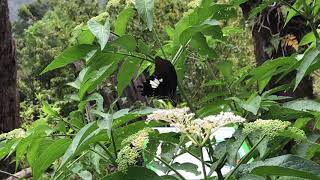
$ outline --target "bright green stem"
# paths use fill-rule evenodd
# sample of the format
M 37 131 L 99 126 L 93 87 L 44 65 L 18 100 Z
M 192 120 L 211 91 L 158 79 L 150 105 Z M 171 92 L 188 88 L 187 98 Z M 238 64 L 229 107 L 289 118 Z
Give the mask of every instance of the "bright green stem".
M 102 143 L 98 142 L 98 145 L 106 152 L 109 157 L 109 158 L 112 162 L 114 166 L 115 165 L 116 167 L 117 164 L 114 157 L 113 157 L 111 153 Z
M 113 136 L 113 132 L 111 129 L 111 138 L 114 151 L 114 153 L 117 160 L 117 151 L 115 143 L 114 134 Z
M 171 170 L 175 173 L 177 173 L 175 174 L 181 178 L 179 179 L 186 180 L 182 175 L 169 164 L 165 161 L 159 157 L 153 154 L 147 150 L 145 150 L 143 151 L 150 155 L 155 157 L 155 158 L 161 162 Z
M 242 164 L 247 162 L 251 159 L 254 152 L 258 146 L 264 139 L 266 136 L 265 134 L 251 149 L 240 161 L 233 170 L 229 173 L 225 179 L 226 180 L 230 179 L 232 176 L 240 166 Z
M 202 167 L 203 171 L 204 179 L 207 180 L 207 175 L 205 167 L 205 163 L 202 149 L 202 146 L 199 147 L 199 148 L 201 159 Z

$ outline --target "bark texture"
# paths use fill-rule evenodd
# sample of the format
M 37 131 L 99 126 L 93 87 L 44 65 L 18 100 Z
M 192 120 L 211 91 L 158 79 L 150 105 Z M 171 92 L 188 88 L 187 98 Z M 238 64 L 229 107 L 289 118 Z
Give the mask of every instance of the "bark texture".
M 8 4 L 7 0 L 0 0 L 0 133 L 6 132 L 10 131 L 15 128 L 19 126 L 19 120 L 18 101 L 16 84 L 17 80 L 17 72 L 15 52 L 15 47 L 11 32 L 11 25 L 9 19 L 9 15 Z
M 8 0 L 0 0 L 0 133 L 8 132 L 15 128 L 19 126 L 19 119 L 18 102 L 16 85 L 17 75 L 16 70 L 15 47 L 11 32 L 11 25 L 9 19 Z M 11 158 L 6 158 L 8 159 L 0 161 L 0 170 L 10 172 L 12 173 L 14 170 L 14 163 L 11 162 Z M 4 179 L 7 175 L 0 173 L 0 179 Z

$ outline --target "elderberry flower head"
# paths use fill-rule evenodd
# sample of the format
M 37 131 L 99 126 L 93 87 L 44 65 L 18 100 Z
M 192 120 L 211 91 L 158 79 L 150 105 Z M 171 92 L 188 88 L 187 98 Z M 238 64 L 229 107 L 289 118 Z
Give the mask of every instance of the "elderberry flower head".
M 125 172 L 129 166 L 135 165 L 137 163 L 137 159 L 139 155 L 143 149 L 145 144 L 148 140 L 148 136 L 151 131 L 152 133 L 152 128 L 146 128 L 142 130 L 141 130 L 134 134 L 123 140 L 121 144 L 123 147 L 118 154 L 118 159 L 117 157 L 116 161 L 118 165 L 118 170 L 121 171 Z
M 275 120 L 266 120 L 258 119 L 256 121 L 244 124 L 244 126 L 243 133 L 248 134 L 249 134 L 253 132 L 260 132 L 265 135 L 272 138 L 279 135 L 279 134 L 289 127 L 291 123 L 287 121 Z
M 123 147 L 118 154 L 118 159 L 117 157 L 116 162 L 118 165 L 118 169 L 119 171 L 123 171 L 125 172 L 129 166 L 132 166 L 136 164 L 137 162 L 136 158 L 137 159 L 139 155 L 138 149 L 135 147 L 131 147 L 127 145 L 128 146 Z
M 153 131 L 151 128 L 146 128 L 142 130 L 141 130 L 134 134 L 130 136 L 123 140 L 121 144 L 122 144 L 122 146 L 130 144 L 135 147 L 140 148 L 138 149 L 143 149 L 145 142 L 149 141 L 148 140 L 148 137 L 149 133 Z
M 199 145 L 204 143 L 211 134 L 219 128 L 227 125 L 233 123 L 243 122 L 246 120 L 239 116 L 237 116 L 230 112 L 222 112 L 218 115 L 208 116 L 202 119 L 193 119 L 195 114 L 187 112 L 190 110 L 187 108 L 174 108 L 176 109 L 163 110 L 159 110 L 148 116 L 147 121 L 156 120 L 162 120 L 179 129 L 181 133 L 186 134 L 189 139 L 194 143 Z
M 19 129 L 15 129 L 7 133 L 0 134 L 0 139 L 9 139 L 18 138 L 22 138 L 26 137 L 26 133 L 24 129 L 18 128 Z

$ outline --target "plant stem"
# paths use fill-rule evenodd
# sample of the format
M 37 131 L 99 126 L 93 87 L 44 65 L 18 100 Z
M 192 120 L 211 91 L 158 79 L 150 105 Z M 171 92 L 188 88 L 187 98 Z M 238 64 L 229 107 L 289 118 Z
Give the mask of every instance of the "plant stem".
M 112 155 L 110 151 L 102 144 L 99 142 L 98 143 L 98 144 L 108 155 L 114 166 L 115 165 L 116 166 L 117 165 L 115 161 L 115 159 Z
M 174 172 L 175 172 L 177 176 L 179 176 L 182 180 L 186 180 L 181 174 L 170 165 L 166 162 L 156 155 L 153 154 L 147 150 L 145 150 L 143 151 L 150 155 L 154 156 L 155 158 L 161 162 L 170 169 Z
M 266 135 L 264 135 L 251 149 L 240 161 L 233 170 L 229 173 L 225 179 L 226 180 L 230 179 L 231 177 L 240 166 L 240 165 L 249 161 L 253 154 L 256 149 L 261 142 L 265 139 Z
M 164 59 L 168 59 L 168 57 L 166 55 L 161 42 L 158 35 L 157 34 L 155 30 L 152 31 L 154 35 L 156 38 L 156 40 L 160 46 L 160 48 L 164 57 L 166 58 Z
M 148 61 L 149 62 L 154 63 L 154 61 L 150 59 L 138 56 L 126 53 L 120 52 L 111 52 L 105 51 L 102 53 L 109 53 L 123 55 L 131 57 L 134 57 L 139 59 Z
M 205 180 L 207 180 L 207 175 L 205 167 L 205 163 L 202 149 L 202 146 L 199 146 L 200 155 L 201 159 L 202 166 L 204 177 Z
M 117 160 L 117 151 L 115 143 L 114 134 L 113 136 L 113 132 L 111 129 L 111 138 L 114 151 L 114 153 Z
M 172 58 L 172 63 L 175 65 L 177 61 L 180 57 L 183 52 L 184 52 L 191 41 L 191 38 L 186 44 L 182 46 L 182 44 L 180 47 L 178 51 L 175 55 L 173 59 Z
M 107 157 L 103 155 L 95 150 L 91 148 L 90 151 L 91 151 L 95 153 L 101 157 L 102 157 L 102 160 L 103 158 L 106 162 L 110 162 L 112 160 Z

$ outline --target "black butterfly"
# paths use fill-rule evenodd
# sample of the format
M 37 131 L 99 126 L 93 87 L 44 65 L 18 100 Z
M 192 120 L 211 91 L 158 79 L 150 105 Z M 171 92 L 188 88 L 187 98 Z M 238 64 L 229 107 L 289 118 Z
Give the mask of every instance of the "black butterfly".
M 173 100 L 175 96 L 176 92 L 177 82 L 177 75 L 174 67 L 170 61 L 163 59 L 162 58 L 157 56 L 155 59 L 155 70 L 154 74 L 149 77 L 143 84 L 142 86 L 137 86 L 142 89 L 141 91 L 141 95 L 150 97 L 167 98 Z

